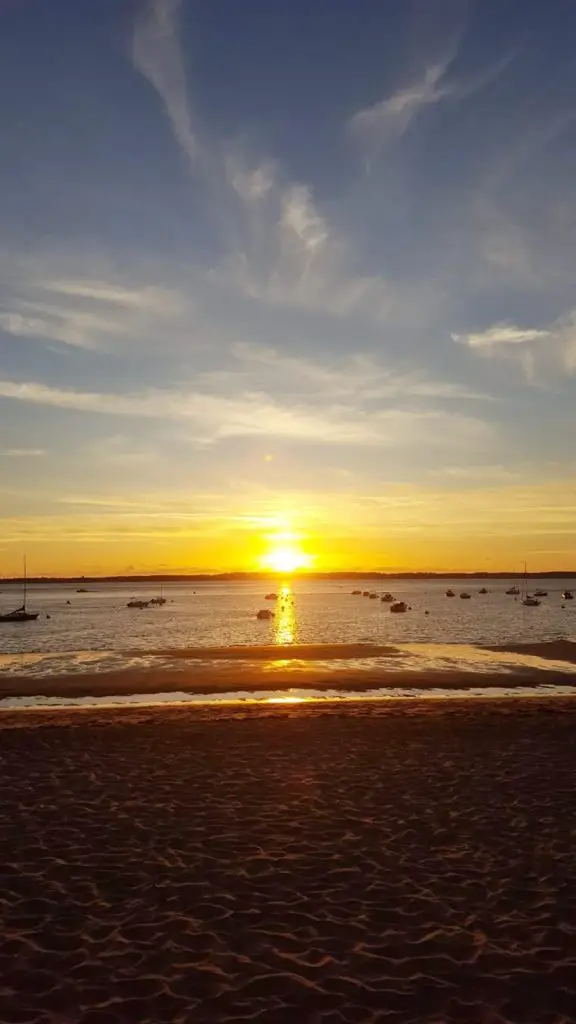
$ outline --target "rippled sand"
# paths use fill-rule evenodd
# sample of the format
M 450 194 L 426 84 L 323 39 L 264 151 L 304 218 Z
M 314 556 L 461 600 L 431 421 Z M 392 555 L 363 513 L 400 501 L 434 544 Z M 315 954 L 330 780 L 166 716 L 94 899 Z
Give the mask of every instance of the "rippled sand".
M 1 718 L 0 893 L 4 926 L 0 947 L 0 1018 L 4 1024 L 101 1024 L 259 1020 L 266 1022 L 337 1024 L 344 1022 L 561 1022 L 576 1019 L 576 890 L 574 846 L 576 702 L 536 700 L 379 706 L 295 705 L 261 708 L 4 713 Z

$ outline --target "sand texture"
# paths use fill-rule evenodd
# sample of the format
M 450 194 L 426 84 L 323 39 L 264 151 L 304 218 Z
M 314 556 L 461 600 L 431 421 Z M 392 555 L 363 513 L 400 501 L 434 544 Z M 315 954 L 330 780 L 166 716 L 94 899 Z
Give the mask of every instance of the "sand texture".
M 8 712 L 0 721 L 0 1021 L 4 1024 L 95 1024 L 250 1021 L 337 1024 L 345 1022 L 533 1022 L 549 1024 L 576 1020 L 576 702 L 524 701 L 415 704 L 383 707 L 299 706 L 219 712 L 185 709 L 97 712 Z

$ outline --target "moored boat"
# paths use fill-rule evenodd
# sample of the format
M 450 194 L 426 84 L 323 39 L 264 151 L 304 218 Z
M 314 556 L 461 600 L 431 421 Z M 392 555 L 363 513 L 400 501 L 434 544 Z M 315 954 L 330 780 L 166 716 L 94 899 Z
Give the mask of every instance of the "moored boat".
M 26 606 L 27 586 L 26 558 L 24 558 L 23 587 L 23 602 L 21 606 L 7 613 L 0 614 L 0 622 L 7 623 L 19 623 L 37 620 L 40 613 L 33 613 L 28 611 Z
M 526 563 L 524 563 L 524 576 L 522 588 L 522 600 L 521 602 L 523 606 L 532 607 L 538 607 L 541 602 L 536 596 L 533 596 L 528 593 L 528 576 Z
M 392 603 L 390 606 L 390 613 L 403 613 L 407 611 L 408 607 L 406 603 L 402 601 Z

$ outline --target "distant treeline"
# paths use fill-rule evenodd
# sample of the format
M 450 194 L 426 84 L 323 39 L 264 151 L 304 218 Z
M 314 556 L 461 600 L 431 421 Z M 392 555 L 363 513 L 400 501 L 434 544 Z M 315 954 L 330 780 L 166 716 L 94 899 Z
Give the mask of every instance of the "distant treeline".
M 231 572 L 229 573 L 175 574 L 162 574 L 62 577 L 28 577 L 28 584 L 78 584 L 129 583 L 244 582 L 285 578 L 291 575 L 271 572 Z M 424 572 L 405 572 L 399 573 L 346 571 L 348 572 L 309 572 L 295 575 L 301 578 L 317 580 L 423 580 L 456 580 L 460 579 L 483 580 L 506 580 L 523 578 L 524 572 L 448 572 L 444 573 Z M 576 571 L 548 571 L 530 573 L 530 579 L 576 579 Z M 23 583 L 23 577 L 0 577 L 1 583 Z

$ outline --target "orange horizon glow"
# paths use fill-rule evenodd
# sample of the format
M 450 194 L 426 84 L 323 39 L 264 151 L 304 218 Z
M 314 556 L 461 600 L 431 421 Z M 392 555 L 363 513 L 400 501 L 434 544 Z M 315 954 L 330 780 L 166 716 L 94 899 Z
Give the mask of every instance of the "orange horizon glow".
M 450 573 L 522 573 L 524 560 L 532 573 L 576 571 L 575 526 L 576 484 L 558 481 L 553 484 L 462 490 L 417 486 L 392 487 L 380 498 L 364 498 L 352 494 L 290 493 L 211 499 L 181 493 L 143 496 L 141 500 L 114 505 L 111 499 L 84 512 L 81 502 L 72 513 L 65 504 L 44 502 L 42 510 L 4 517 L 0 562 L 1 578 L 21 578 L 23 554 L 27 555 L 29 577 L 55 577 L 261 573 L 283 579 L 315 573 L 411 572 Z M 190 507 L 203 509 L 191 516 Z

